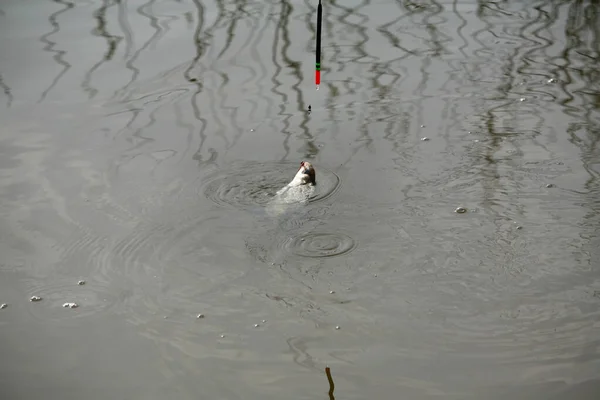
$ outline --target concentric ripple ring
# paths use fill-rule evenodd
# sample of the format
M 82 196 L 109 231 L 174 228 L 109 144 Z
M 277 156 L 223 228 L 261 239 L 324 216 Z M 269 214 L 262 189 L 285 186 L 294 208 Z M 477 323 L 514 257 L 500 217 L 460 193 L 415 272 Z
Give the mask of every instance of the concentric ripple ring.
M 339 256 L 350 252 L 356 248 L 356 242 L 348 235 L 341 233 L 311 232 L 288 239 L 283 245 L 290 253 L 304 257 L 318 258 Z
M 264 163 L 254 162 L 237 162 L 210 175 L 205 178 L 200 190 L 203 195 L 215 203 L 222 206 L 231 206 L 244 209 L 259 206 L 265 206 L 274 197 L 278 190 L 284 187 L 293 177 L 297 170 L 299 163 L 268 162 Z M 317 166 L 317 183 L 307 200 L 312 203 L 326 199 L 336 192 L 340 184 L 340 179 L 338 175 L 324 168 Z

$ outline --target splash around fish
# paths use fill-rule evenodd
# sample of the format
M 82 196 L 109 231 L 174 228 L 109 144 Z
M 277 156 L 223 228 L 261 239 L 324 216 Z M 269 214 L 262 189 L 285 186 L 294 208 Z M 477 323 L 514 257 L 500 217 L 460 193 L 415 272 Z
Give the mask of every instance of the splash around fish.
M 200 190 L 204 196 L 218 205 L 250 210 L 259 207 L 269 208 L 277 214 L 281 211 L 272 209 L 287 205 L 319 202 L 332 196 L 338 189 L 340 185 L 340 179 L 338 175 L 322 167 L 318 166 L 318 177 L 314 166 L 309 162 L 303 161 L 298 169 L 298 164 L 286 162 L 235 162 L 209 175 L 205 178 Z M 291 173 L 296 169 L 296 173 L 292 178 Z

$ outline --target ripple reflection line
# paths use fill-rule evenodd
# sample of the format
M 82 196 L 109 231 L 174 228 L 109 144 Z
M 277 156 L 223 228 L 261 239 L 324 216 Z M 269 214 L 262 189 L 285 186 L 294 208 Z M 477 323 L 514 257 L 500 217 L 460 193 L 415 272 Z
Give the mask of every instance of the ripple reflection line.
M 468 47 L 468 43 L 467 39 L 463 35 L 462 31 L 467 25 L 467 21 L 458 10 L 458 2 L 461 0 L 454 0 L 453 2 L 452 9 L 454 13 L 461 22 L 456 30 L 457 34 L 461 39 L 463 43 L 459 48 L 460 52 L 466 60 L 467 56 L 464 50 Z
M 360 38 L 360 42 L 352 44 L 352 46 L 359 54 L 350 60 L 352 62 L 359 62 L 361 59 L 369 56 L 368 52 L 366 51 L 364 47 L 369 38 L 366 33 L 367 29 L 365 26 L 369 19 L 367 15 L 359 13 L 358 10 L 364 6 L 368 6 L 371 2 L 370 0 L 365 0 L 353 7 L 348 7 L 337 4 L 337 0 L 332 0 L 328 2 L 332 8 L 338 8 L 343 11 L 343 14 L 337 18 L 337 19 L 341 25 L 347 25 L 357 31 Z M 357 16 L 361 18 L 360 23 L 355 23 L 345 20 L 350 16 Z M 346 63 L 342 63 L 340 66 L 340 71 L 343 70 Z
M 67 52 L 63 50 L 59 50 L 54 47 L 58 44 L 48 38 L 60 31 L 60 26 L 57 20 L 60 15 L 75 7 L 74 3 L 69 2 L 62 0 L 52 0 L 53 2 L 64 5 L 62 9 L 53 13 L 49 16 L 48 20 L 52 27 L 51 31 L 41 36 L 39 40 L 45 44 L 43 50 L 54 54 L 53 58 L 62 68 L 61 70 L 53 80 L 48 88 L 43 91 L 39 100 L 38 103 L 43 102 L 47 95 L 56 85 L 71 67 L 69 63 L 64 60 L 64 56 Z
M 236 7 L 235 11 L 228 13 L 231 14 L 230 18 L 230 22 L 226 30 L 226 38 L 224 46 L 216 57 L 217 60 L 221 58 L 229 49 L 234 39 L 236 26 L 240 22 L 241 18 L 249 15 L 244 8 L 248 5 L 247 1 L 243 0 L 234 0 Z M 252 35 L 248 35 L 248 39 L 251 39 Z
M 267 69 L 265 63 L 263 62 L 257 49 L 259 44 L 263 42 L 264 35 L 268 28 L 270 28 L 269 24 L 265 22 L 262 28 L 258 30 L 257 34 L 255 36 L 255 40 L 249 46 L 251 58 L 258 66 L 259 71 L 256 75 L 256 85 L 262 88 L 267 86 L 268 82 L 264 83 L 267 79 Z M 260 90 L 259 95 L 265 102 L 267 106 L 266 109 L 269 110 L 273 109 L 274 101 L 270 98 L 272 97 L 262 93 L 267 91 Z M 233 148 L 244 134 L 244 130 L 240 129 L 237 134 L 233 137 L 230 148 Z M 258 101 L 252 101 L 251 106 L 250 115 L 255 115 L 255 113 L 258 108 Z M 273 128 L 273 119 L 271 119 L 269 126 Z M 266 11 L 264 14 L 269 15 L 272 13 Z
M 250 18 L 248 23 L 252 25 L 252 34 L 248 34 L 245 42 L 241 44 L 241 49 L 250 49 L 252 55 L 252 50 L 257 47 L 251 43 L 257 43 L 254 39 L 256 35 L 254 33 L 259 25 L 260 21 L 244 8 L 248 5 L 246 1 L 239 1 L 239 8 L 232 16 L 233 20 L 228 27 L 227 32 L 227 43 L 216 58 L 221 58 L 227 51 L 233 42 L 235 26 L 239 23 L 240 17 L 240 13 Z M 233 148 L 245 130 L 238 123 L 237 113 L 240 108 L 239 106 L 227 106 L 226 103 L 228 99 L 225 88 L 225 83 L 220 88 L 224 95 L 221 98 L 220 106 L 222 110 L 227 110 L 231 112 L 231 118 L 229 119 L 234 126 L 237 133 L 231 142 L 228 141 L 227 150 Z M 236 61 L 236 56 L 229 61 L 232 66 L 249 71 L 248 78 L 238 84 L 241 88 L 245 87 L 248 83 L 257 82 L 258 73 L 249 63 L 245 62 L 241 64 Z M 254 100 L 252 97 L 247 100 L 251 106 L 250 115 L 255 115 L 255 112 L 258 107 L 258 99 Z M 259 58 L 257 63 L 265 69 Z M 258 97 L 268 98 L 260 92 Z M 262 36 L 264 29 L 259 31 L 259 36 Z M 259 10 L 259 14 L 262 15 L 261 10 L 262 6 Z
M 194 133 L 194 124 L 186 122 L 182 112 L 180 103 L 184 98 L 173 101 L 173 108 L 175 116 L 175 122 L 176 126 L 180 127 L 186 131 L 187 131 L 186 141 L 186 145 L 184 150 L 181 155 L 180 162 L 184 160 L 190 150 L 193 139 Z
M 117 0 L 118 8 L 118 22 L 121 29 L 123 33 L 125 40 L 125 53 L 124 57 L 126 60 L 129 59 L 132 49 L 134 46 L 134 35 L 128 20 L 127 15 L 128 11 L 127 6 L 127 0 Z
M 92 30 L 92 35 L 103 37 L 107 43 L 107 49 L 101 60 L 92 66 L 89 71 L 86 72 L 81 86 L 85 92 L 89 93 L 89 98 L 92 99 L 98 93 L 97 89 L 91 86 L 92 77 L 93 73 L 105 63 L 111 61 L 117 49 L 119 43 L 123 38 L 120 36 L 109 34 L 107 30 L 106 15 L 106 11 L 111 7 L 118 3 L 107 0 L 103 0 L 101 5 L 98 9 L 94 11 L 93 15 L 97 22 L 96 28 Z
M 7 98 L 7 108 L 10 108 L 14 99 L 11 88 L 6 84 L 2 75 L 1 73 L 0 75 L 0 88 L 2 88 L 3 92 Z
M 130 81 L 121 88 L 115 92 L 114 97 L 118 97 L 122 93 L 126 92 L 129 88 L 137 79 L 141 70 L 135 66 L 135 63 L 142 52 L 148 48 L 151 45 L 159 40 L 165 33 L 168 28 L 168 24 L 165 30 L 158 22 L 158 18 L 152 14 L 152 7 L 157 0 L 147 0 L 149 1 L 139 6 L 136 10 L 138 13 L 149 20 L 149 24 L 154 30 L 153 35 L 130 57 L 126 60 L 126 67 L 132 71 L 132 75 Z
M 200 139 L 198 148 L 192 158 L 201 165 L 204 162 L 202 154 L 204 144 L 207 138 L 205 131 L 209 122 L 204 118 L 201 115 L 197 99 L 203 88 L 202 81 L 191 75 L 192 70 L 198 65 L 200 60 L 205 53 L 208 46 L 207 37 L 213 36 L 208 32 L 204 35 L 201 34 L 205 23 L 205 10 L 203 4 L 198 0 L 192 0 L 196 9 L 197 20 L 192 39 L 196 50 L 196 54 L 188 67 L 183 74 L 186 80 L 194 84 L 196 89 L 190 99 L 190 103 L 195 119 L 200 122 L 201 126 L 198 131 Z M 220 20 L 220 13 L 215 22 L 215 24 Z
M 275 72 L 271 78 L 273 85 L 270 91 L 283 99 L 282 100 L 277 116 L 285 116 L 282 120 L 283 126 L 282 133 L 287 137 L 282 144 L 286 158 L 290 151 L 288 143 L 291 132 L 289 131 L 290 125 L 289 121 L 293 114 L 285 112 L 288 100 L 288 96 L 284 91 L 280 91 L 279 88 L 283 86 L 282 82 L 277 78 L 281 75 L 283 68 L 277 58 L 280 36 L 282 41 L 285 40 L 283 32 L 285 25 L 289 21 L 289 17 L 291 12 L 291 5 L 285 1 L 281 1 L 281 8 L 280 17 L 276 23 L 276 28 L 273 37 L 272 51 L 271 52 L 273 65 L 275 66 Z M 286 46 L 284 41 L 283 47 Z
M 296 79 L 296 82 L 291 85 L 292 90 L 296 93 L 296 100 L 298 107 L 297 109 L 302 113 L 302 119 L 299 127 L 302 131 L 304 136 L 306 149 L 304 153 L 304 158 L 315 158 L 319 151 L 318 148 L 314 143 L 314 137 L 310 132 L 308 127 L 309 115 L 305 112 L 306 108 L 303 97 L 303 93 L 300 86 L 304 81 L 300 62 L 291 59 L 288 55 L 288 51 L 291 45 L 291 41 L 289 29 L 291 17 L 293 10 L 291 2 L 288 9 L 289 13 L 286 17 L 286 21 L 282 27 L 282 38 L 284 45 L 281 50 L 282 58 Z M 291 136 L 291 132 L 285 132 L 286 136 L 283 145 L 286 152 L 281 161 L 286 161 L 290 149 L 288 143 Z

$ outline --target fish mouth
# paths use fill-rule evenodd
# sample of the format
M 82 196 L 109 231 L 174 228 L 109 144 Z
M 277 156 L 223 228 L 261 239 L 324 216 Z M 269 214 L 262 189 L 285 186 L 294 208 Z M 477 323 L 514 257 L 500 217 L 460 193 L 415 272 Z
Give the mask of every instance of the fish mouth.
M 308 181 L 302 182 L 302 184 L 306 184 L 309 183 L 312 185 L 316 185 L 315 173 L 314 169 L 310 163 L 306 161 L 301 161 L 300 166 L 298 173 L 302 175 L 302 179 L 306 179 Z

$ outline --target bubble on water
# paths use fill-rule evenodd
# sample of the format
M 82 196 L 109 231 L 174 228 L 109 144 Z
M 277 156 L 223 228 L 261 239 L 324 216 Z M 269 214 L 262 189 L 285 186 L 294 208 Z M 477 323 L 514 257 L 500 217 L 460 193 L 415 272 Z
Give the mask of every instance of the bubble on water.
M 69 308 L 73 309 L 78 307 L 78 304 L 77 304 L 73 302 L 68 302 L 63 304 L 63 308 Z
M 547 80 L 547 83 L 555 83 L 557 80 L 555 78 L 551 78 Z
M 30 299 L 31 302 L 37 302 L 42 300 L 43 299 L 39 296 L 32 296 Z
M 519 101 L 522 102 L 526 101 L 526 98 L 520 98 Z
M 266 319 L 263 319 L 262 322 L 263 324 L 267 322 Z
M 423 137 L 419 140 L 424 141 L 428 141 L 431 140 L 427 137 Z
M 424 128 L 426 126 L 422 124 L 422 125 L 419 126 L 422 128 Z
M 4 309 L 7 308 L 8 305 L 6 303 L 2 303 L 1 305 L 0 303 L 0 309 Z
M 456 213 L 460 213 L 460 214 L 468 212 L 467 211 L 467 209 L 463 207 L 457 207 L 455 210 Z
M 334 294 L 336 292 L 332 290 L 329 291 L 330 294 Z
M 339 325 L 335 327 L 336 330 L 340 330 L 341 328 Z
M 225 338 L 225 334 L 221 334 L 220 337 L 221 338 Z
M 250 132 L 254 132 L 254 129 L 250 129 Z
M 204 314 L 198 314 L 196 318 L 198 319 L 202 319 L 206 317 L 205 316 Z
M 260 327 L 260 324 L 256 323 L 257 324 L 254 324 L 255 329 L 256 328 Z
M 522 228 L 522 226 L 518 225 L 520 226 L 516 226 L 517 231 L 518 230 L 521 230 Z
M 547 183 L 549 184 L 546 184 L 546 188 L 552 188 L 555 186 L 551 183 Z
M 86 283 L 87 282 L 83 280 L 79 280 L 78 283 L 78 285 L 85 285 Z

